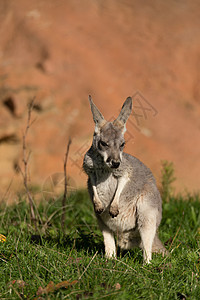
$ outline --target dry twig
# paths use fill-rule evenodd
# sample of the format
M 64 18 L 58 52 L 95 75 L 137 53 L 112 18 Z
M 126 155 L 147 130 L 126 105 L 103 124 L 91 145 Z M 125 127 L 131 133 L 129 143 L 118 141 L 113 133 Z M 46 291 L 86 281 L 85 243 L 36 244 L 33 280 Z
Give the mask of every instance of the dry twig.
M 64 165 L 64 193 L 62 203 L 62 207 L 63 209 L 61 222 L 62 226 L 63 233 L 64 233 L 65 219 L 66 208 L 67 192 L 67 161 L 70 147 L 71 143 L 71 138 L 69 138 L 67 146 L 67 149 L 65 154 Z
M 31 193 L 28 186 L 28 164 L 31 152 L 29 151 L 27 154 L 27 147 L 26 143 L 27 135 L 31 125 L 32 125 L 35 120 L 34 119 L 31 123 L 31 115 L 34 105 L 34 103 L 35 97 L 30 103 L 28 106 L 28 112 L 27 123 L 24 134 L 23 135 L 23 159 L 22 159 L 24 167 L 24 168 L 23 172 L 21 168 L 19 168 L 19 169 L 22 175 L 25 189 L 28 197 L 30 208 L 31 221 L 34 223 L 35 228 L 37 228 L 37 222 L 35 214 L 34 206 L 34 201 L 32 197 Z

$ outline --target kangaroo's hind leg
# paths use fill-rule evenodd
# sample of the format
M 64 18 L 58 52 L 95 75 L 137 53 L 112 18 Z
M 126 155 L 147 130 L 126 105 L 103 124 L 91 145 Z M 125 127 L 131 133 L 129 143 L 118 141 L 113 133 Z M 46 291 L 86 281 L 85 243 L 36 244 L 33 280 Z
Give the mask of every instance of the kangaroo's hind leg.
M 113 232 L 103 223 L 101 219 L 97 216 L 98 222 L 100 229 L 102 232 L 104 240 L 105 252 L 105 256 L 108 258 L 116 257 L 116 248 L 114 236 Z
M 142 196 L 139 200 L 137 209 L 138 211 L 138 229 L 140 234 L 141 240 L 141 244 L 143 251 L 144 262 L 149 263 L 152 257 L 152 249 L 155 236 L 158 225 L 159 213 L 158 209 L 155 207 L 150 205 L 148 200 L 149 199 Z
M 158 236 L 158 233 L 156 233 L 153 244 L 152 248 L 152 252 L 159 253 L 160 253 L 164 256 L 166 254 L 168 254 L 168 252 L 166 248 L 164 246 L 160 240 Z
M 144 261 L 147 263 L 149 263 L 152 258 L 152 248 L 153 242 L 155 235 L 156 231 L 156 227 L 155 220 L 152 219 L 154 218 L 147 218 L 144 222 L 140 229 L 139 229 L 141 237 L 143 252 Z

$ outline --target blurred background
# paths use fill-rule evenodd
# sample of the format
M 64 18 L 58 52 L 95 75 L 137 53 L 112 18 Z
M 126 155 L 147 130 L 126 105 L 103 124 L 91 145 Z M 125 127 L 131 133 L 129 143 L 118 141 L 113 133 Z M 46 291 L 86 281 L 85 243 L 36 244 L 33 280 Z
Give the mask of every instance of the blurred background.
M 33 1 L 21 0 L 0 0 L 0 7 L 0 200 L 13 199 L 18 191 L 23 190 L 23 181 L 18 167 L 23 168 L 22 157 L 22 139 L 27 120 L 27 105 L 35 96 L 35 103 L 32 117 L 35 121 L 30 128 L 27 139 L 27 150 L 31 152 L 29 163 L 29 182 L 43 192 L 53 182 L 54 187 L 62 182 L 63 163 L 69 135 L 72 139 L 68 161 L 68 175 L 71 188 L 86 187 L 86 177 L 82 170 L 82 159 L 91 143 L 94 126 L 87 95 L 92 95 L 94 101 L 106 119 L 112 120 L 117 116 L 126 97 L 133 96 L 133 113 L 128 120 L 126 137 L 127 142 L 125 151 L 137 157 L 150 167 L 159 183 L 161 175 L 161 160 L 168 160 L 174 163 L 176 179 L 175 186 L 177 192 L 189 191 L 194 192 L 199 190 L 200 150 L 200 1 L 124 0 L 50 0 L 46 1 L 38 0 Z

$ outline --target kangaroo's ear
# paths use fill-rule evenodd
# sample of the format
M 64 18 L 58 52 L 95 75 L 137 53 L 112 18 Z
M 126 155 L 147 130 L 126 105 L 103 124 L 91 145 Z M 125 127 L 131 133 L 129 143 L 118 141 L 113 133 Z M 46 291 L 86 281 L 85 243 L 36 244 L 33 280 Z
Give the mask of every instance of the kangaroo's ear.
M 105 123 L 106 122 L 103 116 L 96 106 L 93 102 L 91 97 L 89 94 L 89 99 L 92 113 L 93 115 L 93 119 L 96 125 L 96 128 L 98 128 L 102 127 Z
M 113 125 L 115 125 L 115 126 L 124 128 L 124 130 L 126 130 L 125 126 L 128 119 L 132 111 L 132 98 L 130 97 L 128 97 L 125 101 L 123 105 L 120 113 L 116 120 L 114 120 Z

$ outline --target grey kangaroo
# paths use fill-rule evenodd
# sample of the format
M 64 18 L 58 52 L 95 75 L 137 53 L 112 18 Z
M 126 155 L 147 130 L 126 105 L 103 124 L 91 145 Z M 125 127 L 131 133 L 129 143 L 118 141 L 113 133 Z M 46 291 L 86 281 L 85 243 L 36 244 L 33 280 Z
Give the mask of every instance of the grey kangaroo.
M 124 134 L 126 130 L 126 122 L 132 111 L 132 101 L 131 96 L 127 98 L 123 105 L 119 116 L 112 122 L 107 122 L 92 100 L 90 95 L 89 99 L 95 125 L 92 145 L 84 157 L 83 166 L 84 170 L 88 176 L 88 190 L 93 203 L 98 223 L 103 235 L 105 248 L 105 254 L 107 258 L 116 257 L 116 249 L 114 235 L 115 233 L 117 236 L 119 248 L 128 249 L 139 246 L 143 249 L 143 254 L 144 262 L 149 263 L 152 257 L 152 252 L 158 252 L 165 253 L 166 249 L 158 238 L 157 230 L 162 218 L 162 201 L 153 176 L 150 170 L 139 160 L 123 151 L 125 145 Z

